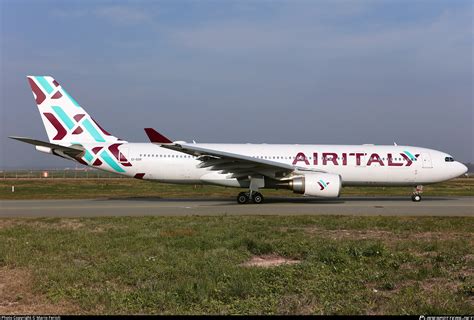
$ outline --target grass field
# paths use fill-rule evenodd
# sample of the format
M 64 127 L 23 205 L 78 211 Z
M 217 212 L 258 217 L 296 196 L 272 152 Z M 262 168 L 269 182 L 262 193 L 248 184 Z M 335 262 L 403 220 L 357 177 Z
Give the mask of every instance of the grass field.
M 98 218 L 68 219 L 54 218 L 32 219 L 0 219 L 0 313 L 97 313 L 128 314 L 132 313 L 185 314 L 459 314 L 474 314 L 474 218 L 312 216 L 284 217 L 239 216 L 199 217 L 185 217 Z M 279 258 L 288 259 L 293 263 L 264 268 L 242 265 L 256 255 L 270 262 Z
M 234 199 L 240 190 L 239 189 L 214 186 L 171 185 L 131 179 L 6 179 L 0 181 L 0 199 L 80 199 L 104 197 L 112 197 L 116 198 L 127 197 L 150 197 L 173 198 L 185 198 L 216 197 Z M 425 196 L 474 196 L 474 178 L 459 178 L 443 183 L 425 186 Z M 341 195 L 361 195 L 366 196 L 389 195 L 410 196 L 412 191 L 411 187 L 344 187 Z M 298 196 L 288 190 L 263 190 L 264 196 Z M 11 186 L 15 186 L 15 193 L 11 192 Z
M 262 216 L 223 216 L 75 218 L 0 219 L 0 313 L 107 314 L 400 314 L 474 314 L 474 217 L 438 217 Z M 234 198 L 239 189 L 206 186 L 202 187 L 169 185 L 129 179 L 0 179 L 0 199 L 57 199 L 143 197 L 180 198 Z M 474 196 L 474 179 L 456 179 L 449 182 L 425 187 L 425 196 Z M 412 188 L 379 188 L 348 187 L 343 189 L 343 195 L 409 195 Z M 289 190 L 265 190 L 265 196 L 296 196 Z M 266 263 L 267 267 L 253 266 L 252 262 Z M 13 184 L 16 192 L 10 192 Z

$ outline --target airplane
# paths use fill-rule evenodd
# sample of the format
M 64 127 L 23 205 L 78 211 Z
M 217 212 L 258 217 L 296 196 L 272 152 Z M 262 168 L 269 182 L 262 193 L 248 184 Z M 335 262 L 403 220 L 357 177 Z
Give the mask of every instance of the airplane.
M 176 184 L 203 184 L 249 189 L 237 195 L 238 204 L 254 203 L 259 204 L 265 201 L 260 189 L 288 189 L 298 194 L 313 197 L 339 197 L 343 186 L 413 186 L 412 201 L 420 202 L 424 185 L 450 180 L 467 172 L 467 167 L 448 154 L 437 150 L 411 146 L 365 144 L 361 145 L 246 144 L 217 144 L 173 141 L 151 128 L 144 128 L 150 143 L 130 143 L 114 136 L 101 127 L 55 79 L 49 76 L 26 76 L 35 100 L 50 142 L 23 137 L 11 136 L 10 138 L 34 145 L 36 150 L 78 162 L 86 166 L 139 179 Z

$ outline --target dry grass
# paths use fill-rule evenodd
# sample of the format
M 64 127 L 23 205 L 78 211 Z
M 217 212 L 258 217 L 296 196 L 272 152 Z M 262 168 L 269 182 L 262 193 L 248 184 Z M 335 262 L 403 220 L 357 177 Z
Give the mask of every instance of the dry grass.
M 465 233 L 448 231 L 446 232 L 435 232 L 431 231 L 423 232 L 395 232 L 375 229 L 371 230 L 345 229 L 329 230 L 316 227 L 306 227 L 300 229 L 305 232 L 312 235 L 328 238 L 335 240 L 383 240 L 388 242 L 392 241 L 407 240 L 438 240 L 440 241 L 458 239 L 462 238 L 469 244 L 474 245 L 474 234 L 465 235 Z M 279 228 L 280 231 L 286 232 L 289 228 Z
M 58 303 L 53 303 L 45 296 L 34 290 L 32 285 L 33 281 L 33 277 L 30 271 L 18 268 L 12 269 L 4 267 L 0 269 L 0 314 L 66 314 L 79 313 L 79 309 L 69 302 L 62 301 Z
M 240 266 L 249 267 L 260 267 L 267 268 L 274 267 L 282 265 L 288 265 L 300 263 L 301 261 L 294 259 L 290 259 L 276 255 L 263 255 L 259 256 L 254 256 L 249 260 L 240 265 Z
M 185 228 L 178 228 L 180 229 L 165 230 L 161 231 L 160 234 L 163 237 L 176 237 L 191 236 L 195 234 L 195 231 L 191 230 L 193 229 Z

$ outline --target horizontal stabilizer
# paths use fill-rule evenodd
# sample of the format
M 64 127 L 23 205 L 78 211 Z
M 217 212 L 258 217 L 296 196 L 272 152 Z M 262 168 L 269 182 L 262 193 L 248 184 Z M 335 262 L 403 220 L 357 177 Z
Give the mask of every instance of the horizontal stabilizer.
M 144 128 L 145 131 L 149 139 L 152 143 L 161 144 L 172 144 L 173 142 L 158 132 L 152 128 Z
M 84 148 L 78 145 L 69 146 L 69 147 L 59 145 L 39 140 L 23 137 L 10 136 L 9 138 L 37 146 L 49 148 L 54 151 L 63 153 L 71 157 L 75 158 L 84 152 Z

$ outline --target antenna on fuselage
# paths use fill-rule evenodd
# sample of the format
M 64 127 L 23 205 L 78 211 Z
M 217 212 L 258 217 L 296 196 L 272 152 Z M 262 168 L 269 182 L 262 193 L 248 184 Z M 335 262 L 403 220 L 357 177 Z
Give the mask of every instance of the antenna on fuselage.
M 394 146 L 397 146 L 397 144 L 398 143 L 394 142 Z

